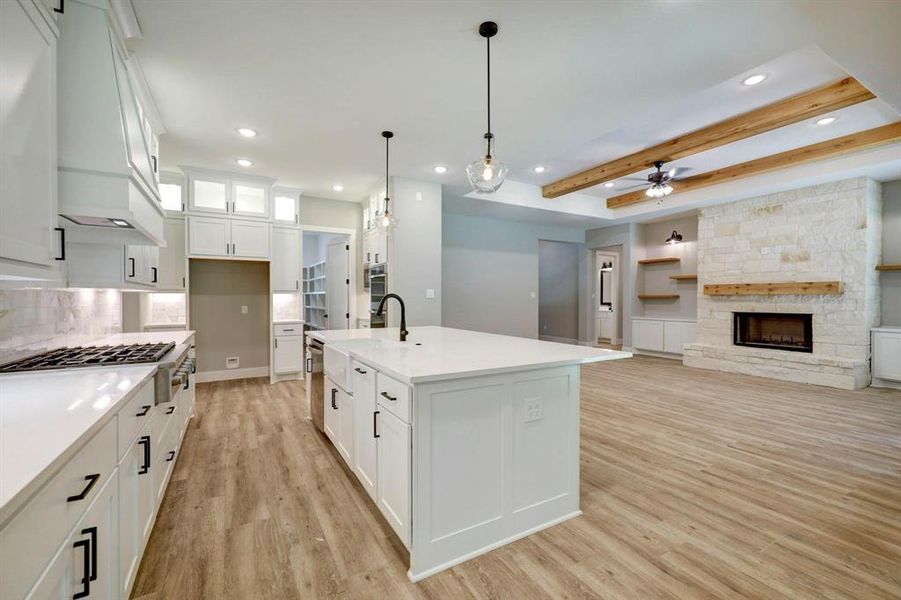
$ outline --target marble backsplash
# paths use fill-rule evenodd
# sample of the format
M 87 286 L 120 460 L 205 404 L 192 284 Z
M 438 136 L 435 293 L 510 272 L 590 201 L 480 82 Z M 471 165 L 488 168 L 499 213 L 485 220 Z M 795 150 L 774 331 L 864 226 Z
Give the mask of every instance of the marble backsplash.
M 0 363 L 51 348 L 89 344 L 100 336 L 122 332 L 121 292 L 114 290 L 87 289 L 69 290 L 24 289 L 20 290 L 0 290 Z

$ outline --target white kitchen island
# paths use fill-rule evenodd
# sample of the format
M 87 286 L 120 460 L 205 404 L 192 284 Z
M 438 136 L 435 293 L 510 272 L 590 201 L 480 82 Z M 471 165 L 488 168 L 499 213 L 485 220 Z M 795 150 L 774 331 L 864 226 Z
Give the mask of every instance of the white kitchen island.
M 415 581 L 579 514 L 579 380 L 581 364 L 631 357 L 631 353 L 438 327 L 413 327 L 406 342 L 399 342 L 397 328 L 320 331 L 307 334 L 325 343 L 325 432 L 410 552 L 409 577 Z

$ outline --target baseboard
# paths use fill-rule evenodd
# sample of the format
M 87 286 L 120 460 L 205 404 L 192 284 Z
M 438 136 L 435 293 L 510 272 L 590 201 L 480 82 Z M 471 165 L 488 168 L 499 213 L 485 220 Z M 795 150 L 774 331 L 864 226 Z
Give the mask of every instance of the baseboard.
M 633 354 L 650 356 L 682 361 L 683 356 L 682 354 L 677 354 L 653 351 L 633 349 L 629 349 Z
M 579 345 L 580 343 L 578 339 L 553 336 L 539 335 L 539 340 L 560 343 L 575 345 Z
M 214 371 L 197 372 L 194 376 L 196 382 L 201 383 L 230 380 L 263 377 L 269 376 L 270 373 L 268 365 L 263 367 L 245 368 Z
M 901 382 L 896 382 L 877 378 L 873 376 L 871 383 L 871 387 L 893 389 L 897 389 L 901 390 Z

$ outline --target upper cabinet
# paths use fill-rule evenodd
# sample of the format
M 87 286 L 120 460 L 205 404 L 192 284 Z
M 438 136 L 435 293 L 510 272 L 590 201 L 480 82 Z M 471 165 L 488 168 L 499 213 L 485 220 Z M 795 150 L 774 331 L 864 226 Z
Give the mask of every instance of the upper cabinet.
M 232 213 L 237 215 L 268 218 L 270 213 L 269 208 L 269 193 L 271 186 L 271 182 L 259 181 L 253 181 L 231 178 Z
M 272 189 L 272 218 L 275 223 L 280 224 L 299 224 L 300 199 L 301 191 L 289 188 L 277 187 Z
M 59 234 L 54 229 L 57 224 L 57 76 L 56 65 L 58 32 L 55 22 L 41 2 L 34 0 L 0 1 L 0 70 L 3 92 L 0 96 L 0 129 L 2 136 L 0 143 L 0 279 L 10 277 L 56 280 L 61 277 L 56 258 L 61 258 Z
M 189 191 L 188 196 L 188 211 L 219 213 L 225 214 L 229 212 L 231 187 L 229 177 L 225 175 L 209 174 L 205 173 L 201 174 L 186 171 L 188 178 Z
M 218 172 L 188 167 L 183 167 L 188 183 L 188 192 L 187 211 L 197 213 L 212 213 L 269 219 L 270 215 L 270 193 L 274 180 L 269 178 L 237 175 L 224 172 Z

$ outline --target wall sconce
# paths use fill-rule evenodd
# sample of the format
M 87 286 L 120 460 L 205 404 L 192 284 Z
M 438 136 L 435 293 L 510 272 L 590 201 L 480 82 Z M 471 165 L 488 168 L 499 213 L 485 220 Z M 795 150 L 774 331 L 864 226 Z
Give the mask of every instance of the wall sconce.
M 669 238 L 666 239 L 665 243 L 671 245 L 681 243 L 684 237 L 675 230 L 673 230 Z

